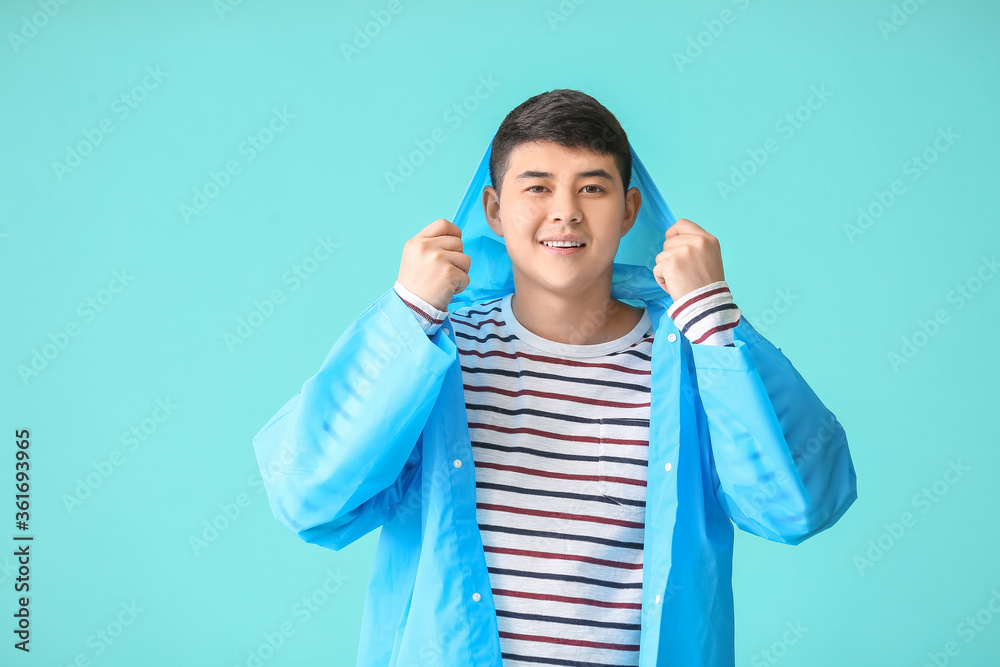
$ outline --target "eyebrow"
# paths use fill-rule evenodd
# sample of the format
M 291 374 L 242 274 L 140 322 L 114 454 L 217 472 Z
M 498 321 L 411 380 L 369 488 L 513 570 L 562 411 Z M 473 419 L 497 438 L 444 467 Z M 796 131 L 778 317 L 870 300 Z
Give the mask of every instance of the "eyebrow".
M 614 180 L 610 173 L 603 169 L 595 169 L 593 170 L 581 172 L 577 174 L 577 178 L 589 178 L 594 177 L 604 179 L 614 184 Z M 553 178 L 553 174 L 549 172 L 527 170 L 518 175 L 515 179 L 515 181 L 533 178 Z

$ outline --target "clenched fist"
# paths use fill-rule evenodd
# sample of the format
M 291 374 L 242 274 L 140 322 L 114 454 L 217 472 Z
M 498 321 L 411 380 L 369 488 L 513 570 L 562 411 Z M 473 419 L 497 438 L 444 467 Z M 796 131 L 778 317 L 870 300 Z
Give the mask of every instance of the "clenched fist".
M 711 283 L 724 280 L 724 276 L 720 245 L 717 239 L 695 223 L 685 218 L 680 218 L 666 230 L 663 250 L 656 257 L 653 272 L 658 283 L 675 301 L 692 291 Z
M 403 286 L 438 309 L 445 311 L 454 295 L 464 290 L 471 281 L 468 274 L 472 259 L 462 252 L 461 228 L 446 219 L 437 219 L 404 244 L 399 273 L 397 279 Z

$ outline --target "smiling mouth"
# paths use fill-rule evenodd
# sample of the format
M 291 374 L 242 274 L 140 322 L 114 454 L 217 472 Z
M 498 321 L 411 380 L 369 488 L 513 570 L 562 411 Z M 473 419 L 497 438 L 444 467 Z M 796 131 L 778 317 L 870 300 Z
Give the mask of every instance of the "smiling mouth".
M 563 245 L 567 242 L 560 242 L 560 244 L 552 245 L 545 242 L 540 242 L 550 255 L 565 256 L 574 255 L 583 251 L 585 244 L 569 244 Z
M 586 246 L 582 243 L 566 242 L 549 242 L 543 241 L 539 243 L 550 248 L 578 248 Z

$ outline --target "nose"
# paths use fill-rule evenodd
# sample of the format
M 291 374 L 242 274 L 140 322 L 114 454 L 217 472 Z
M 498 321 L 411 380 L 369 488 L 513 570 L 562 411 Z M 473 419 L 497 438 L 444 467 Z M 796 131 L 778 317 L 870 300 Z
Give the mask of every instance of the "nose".
M 563 189 L 562 192 L 555 195 L 550 199 L 550 219 L 554 222 L 580 222 L 582 219 L 582 210 L 576 197 L 572 191 L 568 189 Z

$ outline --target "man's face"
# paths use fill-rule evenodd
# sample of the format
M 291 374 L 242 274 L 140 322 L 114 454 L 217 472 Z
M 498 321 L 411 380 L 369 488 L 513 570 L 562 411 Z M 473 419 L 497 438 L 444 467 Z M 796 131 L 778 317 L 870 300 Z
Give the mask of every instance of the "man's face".
M 520 144 L 512 152 L 509 167 L 504 175 L 499 203 L 494 188 L 487 186 L 483 194 L 483 203 L 487 221 L 495 233 L 503 238 L 512 263 L 515 282 L 519 289 L 525 288 L 577 294 L 597 288 L 603 284 L 610 286 L 612 266 L 621 238 L 634 223 L 641 201 L 639 190 L 633 187 L 626 194 L 613 157 L 581 148 L 570 149 L 549 141 Z M 546 246 L 542 241 L 571 236 L 584 245 L 577 248 L 555 248 Z

